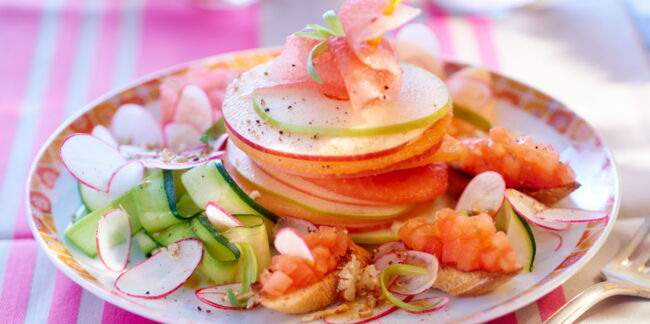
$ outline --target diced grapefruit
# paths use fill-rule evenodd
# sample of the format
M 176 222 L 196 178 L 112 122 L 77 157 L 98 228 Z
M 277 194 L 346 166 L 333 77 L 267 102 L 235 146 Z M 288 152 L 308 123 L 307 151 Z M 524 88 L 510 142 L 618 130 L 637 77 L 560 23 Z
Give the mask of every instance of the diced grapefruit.
M 498 127 L 491 129 L 489 138 L 473 139 L 464 141 L 468 148 L 468 156 L 459 162 L 460 170 L 475 175 L 487 171 L 494 171 L 500 173 L 504 178 L 508 187 L 513 188 L 538 189 L 553 188 L 571 185 L 575 180 L 575 175 L 568 163 L 561 162 L 559 153 L 548 145 L 535 142 L 529 137 L 515 138 L 511 136 L 505 128 Z
M 491 216 L 485 214 L 481 214 L 471 217 L 463 213 L 446 208 L 439 211 L 434 222 L 430 223 L 426 220 L 419 218 L 415 218 L 406 222 L 399 231 L 399 237 L 409 248 L 435 254 L 444 265 L 452 266 L 463 271 L 483 270 L 489 272 L 497 272 L 510 273 L 520 270 L 522 266 L 508 238 L 504 232 L 497 232 Z

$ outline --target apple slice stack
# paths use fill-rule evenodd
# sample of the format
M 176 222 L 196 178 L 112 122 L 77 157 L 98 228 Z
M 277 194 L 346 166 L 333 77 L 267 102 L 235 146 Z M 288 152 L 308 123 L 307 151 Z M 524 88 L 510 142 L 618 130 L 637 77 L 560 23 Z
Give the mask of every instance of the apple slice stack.
M 401 200 L 388 199 L 336 190 L 331 181 L 338 181 L 342 184 L 361 180 L 374 182 L 397 170 L 413 169 L 454 158 L 453 140 L 445 135 L 451 120 L 451 100 L 446 86 L 438 77 L 414 65 L 403 64 L 403 83 L 397 98 L 391 101 L 378 101 L 360 111 L 355 111 L 348 100 L 336 100 L 324 96 L 316 85 L 307 83 L 277 86 L 269 86 L 270 74 L 268 64 L 263 64 L 244 73 L 230 84 L 224 99 L 222 111 L 230 138 L 226 163 L 239 185 L 249 192 L 259 191 L 258 202 L 281 216 L 303 218 L 317 224 L 356 226 L 387 224 L 410 211 L 415 203 L 432 199 L 445 192 L 447 184 L 446 172 L 435 184 L 443 189 Z M 322 186 L 323 180 L 331 180 L 328 186 Z

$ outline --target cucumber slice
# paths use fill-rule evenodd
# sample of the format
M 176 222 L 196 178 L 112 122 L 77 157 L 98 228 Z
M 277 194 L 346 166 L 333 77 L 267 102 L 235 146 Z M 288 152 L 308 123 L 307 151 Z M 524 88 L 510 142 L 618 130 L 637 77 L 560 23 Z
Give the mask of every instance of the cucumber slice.
M 191 199 L 185 194 L 185 190 L 180 179 L 181 172 L 169 170 L 163 170 L 163 178 L 165 191 L 170 210 L 175 218 L 183 220 L 190 218 L 200 213 L 202 209 L 195 205 Z
M 506 200 L 498 215 L 497 214 L 496 223 L 497 229 L 505 231 L 516 253 L 523 265 L 524 271 L 531 272 L 533 271 L 535 257 L 536 255 L 536 242 L 532 231 L 528 223 L 524 218 L 517 214 L 508 201 Z
M 134 197 L 136 187 L 113 202 L 91 212 L 87 215 L 68 226 L 64 233 L 65 237 L 69 240 L 87 255 L 91 257 L 97 256 L 96 241 L 96 234 L 98 222 L 104 214 L 110 210 L 122 208 L 128 213 L 133 233 L 139 231 L 142 227 L 138 215 L 138 206 Z
M 355 242 L 359 244 L 380 244 L 391 241 L 399 240 L 399 236 L 390 228 L 386 228 L 373 231 L 354 233 L 349 233 L 350 238 Z
M 229 241 L 226 237 L 216 230 L 204 215 L 199 215 L 193 218 L 190 222 L 192 229 L 197 236 L 204 244 L 207 251 L 218 261 L 230 261 L 237 260 L 240 256 L 240 251 L 238 247 Z
M 219 261 L 212 257 L 209 252 L 204 250 L 203 259 L 197 268 L 194 274 L 207 280 L 209 286 L 218 285 L 236 282 L 237 275 L 240 271 L 239 260 L 229 261 Z
M 256 215 L 232 215 L 243 224 L 243 226 L 233 227 L 222 233 L 231 243 L 246 243 L 251 247 L 255 254 L 258 274 L 270 266 L 271 256 L 266 225 L 263 217 Z
M 76 222 L 82 218 L 88 215 L 91 212 L 83 203 L 78 210 L 77 210 L 73 216 L 72 223 Z
M 164 174 L 162 170 L 156 170 L 147 177 L 144 183 L 135 188 L 133 197 L 137 204 L 140 222 L 145 229 L 150 233 L 157 232 L 183 221 L 175 217 L 170 207 L 165 186 Z
M 218 120 L 201 135 L 200 141 L 208 145 L 212 145 L 221 135 L 226 133 L 226 128 L 225 123 L 223 117 Z
M 182 175 L 182 182 L 190 196 L 196 205 L 204 208 L 210 202 L 214 202 L 222 208 L 232 214 L 251 214 L 264 216 L 274 221 L 278 219 L 276 215 L 257 203 L 246 194 L 235 182 L 226 170 L 221 160 L 214 160 L 198 166 L 188 171 Z
M 170 244 L 174 243 L 180 240 L 191 238 L 197 238 L 197 236 L 194 232 L 192 227 L 189 222 L 186 221 L 179 223 L 172 226 L 159 232 L 151 234 L 151 236 L 156 243 L 162 246 L 166 246 Z
M 78 182 L 78 192 L 81 199 L 83 205 L 90 211 L 98 209 L 110 203 L 110 201 L 106 201 L 107 196 L 106 193 L 100 192 L 86 186 Z
M 150 256 L 152 251 L 161 246 L 145 231 L 141 230 L 135 234 L 133 238 L 134 238 L 143 253 L 148 257 Z

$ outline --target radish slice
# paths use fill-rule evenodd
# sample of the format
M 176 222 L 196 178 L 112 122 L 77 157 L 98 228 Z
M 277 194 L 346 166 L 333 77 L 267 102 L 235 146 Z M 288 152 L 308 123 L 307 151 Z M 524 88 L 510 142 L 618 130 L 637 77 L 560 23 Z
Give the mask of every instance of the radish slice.
M 406 250 L 402 251 L 395 251 L 383 254 L 375 259 L 374 265 L 378 271 L 381 271 L 388 266 L 394 264 L 402 264 L 406 258 Z
M 205 92 L 200 87 L 193 85 L 188 85 L 183 88 L 175 110 L 174 117 L 174 122 L 184 122 L 193 125 L 202 132 L 210 127 L 213 121 L 212 118 L 211 106 L 209 98 Z
M 314 262 L 314 258 L 309 248 L 303 238 L 294 230 L 290 228 L 284 228 L 276 233 L 274 244 L 278 252 L 282 254 L 298 256 L 312 263 Z
M 532 198 L 514 189 L 507 189 L 505 192 L 505 196 L 508 201 L 516 212 L 521 216 L 525 218 L 530 222 L 540 227 L 558 231 L 567 229 L 569 225 L 568 223 L 553 222 L 542 219 L 537 214 L 548 208 L 543 204 Z
M 219 232 L 223 232 L 229 229 L 234 227 L 243 226 L 241 222 L 235 218 L 226 211 L 213 202 L 209 202 L 206 206 L 205 210 L 207 218 L 210 222 Z
M 149 258 L 123 273 L 118 277 L 114 284 L 116 289 L 122 293 L 132 297 L 136 297 L 148 299 L 155 299 L 165 297 L 183 285 L 190 277 L 203 258 L 203 245 L 201 241 L 197 239 L 184 239 L 161 248 Z
M 118 144 L 116 140 L 115 140 L 113 136 L 107 128 L 101 125 L 98 125 L 93 128 L 92 133 L 90 134 L 94 136 L 105 142 L 109 145 L 115 148 L 117 148 Z
M 438 39 L 432 29 L 426 25 L 421 23 L 410 23 L 402 27 L 397 33 L 394 39 L 394 49 L 400 61 L 410 63 L 425 69 L 441 78 L 444 78 L 444 71 L 442 61 L 440 58 L 440 48 Z
M 241 288 L 241 283 L 234 283 L 230 284 L 219 285 L 211 287 L 200 289 L 195 291 L 195 296 L 202 302 L 210 306 L 225 310 L 243 310 L 246 308 L 233 306 L 230 302 L 227 296 L 227 291 L 230 289 L 236 290 Z
M 373 315 L 362 319 L 358 319 L 358 313 L 365 310 L 365 303 L 362 296 L 360 299 L 350 305 L 351 309 L 343 313 L 330 315 L 323 319 L 325 323 L 332 324 L 361 324 L 377 320 L 398 310 L 398 307 L 388 303 L 383 303 L 373 309 Z M 403 299 L 404 302 L 408 302 L 412 297 L 408 296 Z
M 65 167 L 78 181 L 87 186 L 96 190 L 107 192 L 110 179 L 116 170 L 126 162 L 126 159 L 115 149 L 108 144 L 94 136 L 86 134 L 74 134 L 67 137 L 63 142 L 60 151 L 60 157 Z
M 142 106 L 135 104 L 125 104 L 120 107 L 113 116 L 110 127 L 110 131 L 119 143 L 141 146 L 151 145 L 156 146 L 163 146 L 163 135 L 159 123 L 151 113 Z
M 403 251 L 407 250 L 406 246 L 405 245 L 402 241 L 391 241 L 382 244 L 377 247 L 374 252 L 374 260 L 377 260 L 382 256 L 389 253 L 394 252 Z
M 599 211 L 589 211 L 576 209 L 562 208 L 547 208 L 536 215 L 542 220 L 551 222 L 570 223 L 587 222 L 598 221 L 607 218 L 607 213 Z
M 144 147 L 132 145 L 119 145 L 118 149 L 122 155 L 129 159 L 153 158 L 158 158 L 161 154 L 161 152 L 157 150 L 149 150 Z
M 127 265 L 131 247 L 132 234 L 131 225 L 128 214 L 123 210 L 119 209 L 109 210 L 109 211 L 102 216 L 98 223 L 96 233 L 96 244 L 99 257 L 102 262 L 110 271 L 119 272 L 125 269 Z
M 198 147 L 202 145 L 200 141 L 201 132 L 193 125 L 185 122 L 173 122 L 164 126 L 165 147 L 175 151 L 181 151 L 190 148 Z
M 409 302 L 414 305 L 421 306 L 430 306 L 432 307 L 421 311 L 417 311 L 405 309 L 408 313 L 419 314 L 431 312 L 439 310 L 443 308 L 448 304 L 449 300 L 448 296 L 437 296 L 433 297 L 427 297 L 414 299 Z
M 390 292 L 401 295 L 412 296 L 420 294 L 430 289 L 437 278 L 439 264 L 437 258 L 433 255 L 428 253 L 411 250 L 405 253 L 405 258 L 402 264 L 407 264 L 425 268 L 429 271 L 429 275 L 401 275 L 395 278 L 389 288 Z
M 152 169 L 178 170 L 187 169 L 200 164 L 223 157 L 225 153 L 224 151 L 214 151 L 206 155 L 195 157 L 183 162 L 168 161 L 164 161 L 160 159 L 145 159 L 141 160 L 145 168 Z M 184 155 L 181 155 L 182 158 Z
M 282 217 L 276 224 L 274 228 L 275 234 L 284 228 L 290 228 L 297 232 L 300 236 L 304 236 L 311 232 L 317 231 L 318 227 L 309 221 L 297 218 L 287 217 Z
M 108 184 L 108 192 L 113 201 L 143 181 L 144 177 L 144 167 L 140 161 L 136 160 L 133 160 L 126 163 L 116 170 L 111 177 Z
M 472 214 L 476 214 L 482 212 L 494 217 L 497 213 L 503 203 L 506 186 L 504 179 L 499 173 L 491 171 L 487 171 L 476 176 L 470 181 L 457 202 L 456 210 L 461 211 L 467 211 Z

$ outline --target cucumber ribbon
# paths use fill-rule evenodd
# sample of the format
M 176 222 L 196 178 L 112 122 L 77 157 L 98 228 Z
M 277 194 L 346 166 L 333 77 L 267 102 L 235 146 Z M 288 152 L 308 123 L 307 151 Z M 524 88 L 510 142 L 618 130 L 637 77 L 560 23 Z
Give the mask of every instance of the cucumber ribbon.
M 380 282 L 383 295 L 389 302 L 398 307 L 413 311 L 425 311 L 437 307 L 442 300 L 435 303 L 421 306 L 409 303 L 402 300 L 391 293 L 388 288 L 393 279 L 397 276 L 402 275 L 429 275 L 429 270 L 421 267 L 405 264 L 393 264 L 395 265 L 390 265 L 383 269 L 380 276 Z
M 244 294 L 251 291 L 251 284 L 257 280 L 258 267 L 255 253 L 252 247 L 247 243 L 238 243 L 241 252 L 242 274 L 242 284 L 240 294 Z M 231 304 L 236 307 L 245 308 L 248 300 L 248 297 L 244 301 L 240 301 L 232 289 L 228 289 L 227 296 Z

